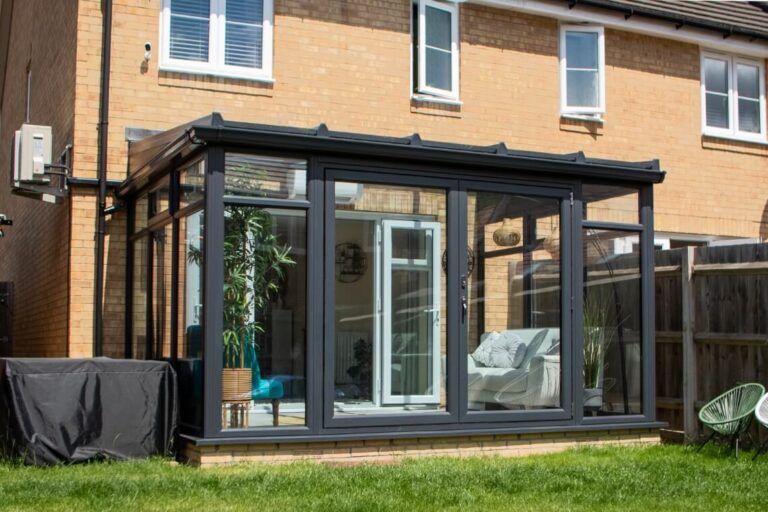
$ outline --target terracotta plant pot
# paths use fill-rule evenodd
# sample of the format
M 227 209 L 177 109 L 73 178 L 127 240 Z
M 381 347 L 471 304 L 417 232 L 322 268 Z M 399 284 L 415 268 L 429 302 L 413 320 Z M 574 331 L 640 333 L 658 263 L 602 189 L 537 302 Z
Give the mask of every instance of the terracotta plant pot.
M 222 400 L 229 402 L 250 400 L 252 392 L 252 370 L 249 368 L 224 368 L 222 371 Z

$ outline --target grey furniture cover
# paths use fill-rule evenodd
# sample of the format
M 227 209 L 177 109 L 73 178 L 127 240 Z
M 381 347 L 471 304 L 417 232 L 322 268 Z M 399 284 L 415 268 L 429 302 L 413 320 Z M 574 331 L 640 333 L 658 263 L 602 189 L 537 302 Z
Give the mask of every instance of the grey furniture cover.
M 79 462 L 102 458 L 117 459 L 139 458 L 171 452 L 177 424 L 177 393 L 176 374 L 169 363 L 158 361 L 119 360 L 110 358 L 69 359 L 0 358 L 0 441 L 6 456 L 22 457 L 27 464 L 44 465 Z

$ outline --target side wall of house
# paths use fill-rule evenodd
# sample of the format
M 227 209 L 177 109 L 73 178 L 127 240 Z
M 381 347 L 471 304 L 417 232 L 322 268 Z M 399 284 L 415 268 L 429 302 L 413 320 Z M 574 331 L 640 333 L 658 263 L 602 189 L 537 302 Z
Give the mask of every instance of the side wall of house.
M 0 240 L 0 281 L 14 282 L 12 339 L 14 356 L 64 356 L 68 355 L 67 336 L 68 314 L 69 237 L 70 203 L 65 200 L 56 205 L 10 194 L 11 150 L 14 133 L 24 122 L 27 100 L 27 70 L 31 70 L 31 86 L 29 100 L 29 120 L 32 124 L 49 125 L 53 127 L 53 154 L 56 158 L 67 144 L 72 142 L 74 133 L 74 115 L 77 0 L 17 0 L 13 2 L 10 39 L 0 116 L 0 211 L 12 219 L 14 225 L 5 229 L 6 236 Z
M 165 129 L 217 111 L 230 120 L 308 127 L 324 122 L 333 130 L 403 136 L 417 131 L 424 138 L 483 145 L 504 142 L 511 148 L 561 153 L 584 151 L 588 156 L 627 160 L 660 159 L 669 176 L 656 191 L 656 229 L 665 232 L 747 237 L 768 237 L 768 146 L 711 139 L 701 136 L 700 49 L 694 45 L 609 29 L 605 31 L 607 112 L 604 125 L 561 119 L 559 112 L 558 22 L 554 19 L 464 3 L 460 9 L 461 107 L 418 104 L 411 101 L 411 0 L 356 0 L 346 1 L 275 0 L 274 84 L 158 71 L 160 0 L 115 0 L 113 32 L 109 170 L 111 180 L 126 178 L 127 158 L 126 127 Z M 78 176 L 95 177 L 101 16 L 99 0 L 81 0 L 75 146 Z M 72 335 L 90 330 L 90 297 L 77 304 L 84 314 L 73 313 Z M 77 231 L 77 243 L 92 254 L 93 224 L 88 220 Z M 150 41 L 155 49 L 148 65 L 144 60 L 144 41 Z M 93 209 L 94 199 L 87 197 L 72 203 Z M 118 266 L 121 260 L 120 248 L 108 248 Z M 121 269 L 109 267 L 108 274 L 119 277 Z M 107 298 L 116 309 L 121 297 Z

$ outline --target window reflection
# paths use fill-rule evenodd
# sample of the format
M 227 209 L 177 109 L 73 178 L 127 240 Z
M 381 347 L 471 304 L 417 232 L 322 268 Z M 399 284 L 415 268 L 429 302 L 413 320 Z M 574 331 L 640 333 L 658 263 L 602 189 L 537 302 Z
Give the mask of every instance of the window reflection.
M 586 415 L 637 414 L 641 412 L 641 280 L 638 234 L 633 232 L 586 229 L 583 235 L 584 283 L 583 329 L 584 363 L 584 407 Z
M 469 269 L 468 290 L 468 409 L 472 411 L 536 409 L 560 407 L 561 365 L 560 200 L 489 192 L 468 192 L 468 220 L 467 229 L 468 239 L 476 264 Z
M 335 183 L 335 330 L 334 349 L 335 415 L 343 417 L 383 414 L 415 414 L 445 410 L 446 402 L 444 373 L 446 349 L 445 312 L 445 274 L 440 264 L 446 247 L 446 193 L 440 189 L 342 182 Z
M 222 395 L 222 424 L 224 428 L 241 428 L 305 425 L 306 309 L 306 212 L 299 211 L 228 205 L 225 209 L 224 255 L 224 307 L 223 311 L 224 329 L 221 338 L 223 346 Z

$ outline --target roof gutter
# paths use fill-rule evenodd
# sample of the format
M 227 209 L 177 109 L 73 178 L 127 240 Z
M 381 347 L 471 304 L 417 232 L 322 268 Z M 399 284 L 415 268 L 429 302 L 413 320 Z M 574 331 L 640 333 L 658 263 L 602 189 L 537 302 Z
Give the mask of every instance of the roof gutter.
M 578 0 L 571 3 L 588 5 L 618 11 L 624 14 L 626 20 L 635 15 L 675 23 L 680 29 L 684 26 L 694 27 L 717 31 L 721 33 L 726 38 L 735 35 L 743 36 L 753 40 L 768 40 L 768 34 L 742 28 L 738 26 L 724 23 L 710 22 L 701 19 L 683 15 L 677 15 L 641 6 L 628 6 L 608 0 Z
M 108 127 L 109 113 L 109 96 L 111 53 L 112 0 L 103 0 L 103 7 L 102 52 L 100 90 L 98 162 L 97 224 L 95 246 L 95 267 L 93 315 L 93 346 L 92 353 L 95 358 L 103 354 L 103 310 L 104 280 L 104 264 L 106 220 Z
M 574 2 L 547 0 L 468 0 L 472 3 L 502 9 L 506 9 L 559 20 L 572 23 L 591 23 L 609 28 L 692 44 L 714 50 L 763 59 L 768 57 L 768 38 L 755 38 L 751 35 L 732 33 L 720 26 L 719 28 L 695 26 L 678 19 L 674 20 L 645 15 L 637 8 L 619 8 L 614 4 L 608 7 L 608 0 L 581 0 Z

